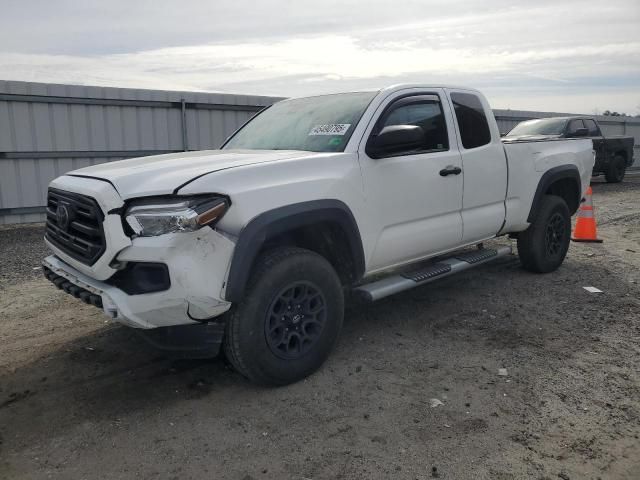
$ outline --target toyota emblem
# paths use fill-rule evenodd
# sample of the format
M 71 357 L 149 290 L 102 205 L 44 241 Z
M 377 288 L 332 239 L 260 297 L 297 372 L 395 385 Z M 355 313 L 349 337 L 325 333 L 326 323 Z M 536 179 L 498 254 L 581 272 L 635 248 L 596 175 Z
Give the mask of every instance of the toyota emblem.
M 68 208 L 63 204 L 57 206 L 56 213 L 56 218 L 58 226 L 63 230 L 67 230 L 70 222 L 70 217 Z

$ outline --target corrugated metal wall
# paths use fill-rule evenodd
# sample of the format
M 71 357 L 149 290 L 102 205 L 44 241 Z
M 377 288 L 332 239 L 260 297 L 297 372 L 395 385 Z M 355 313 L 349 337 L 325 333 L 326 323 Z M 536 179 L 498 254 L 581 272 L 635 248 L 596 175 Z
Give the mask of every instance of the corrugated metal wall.
M 127 158 L 178 151 L 216 148 L 235 130 L 260 109 L 279 99 L 273 97 L 92 87 L 22 82 L 0 81 L 0 224 L 42 221 L 47 185 L 54 178 L 68 171 L 90 165 Z M 632 134 L 640 144 L 640 119 L 600 116 L 599 120 L 606 134 Z M 557 113 L 503 110 L 494 110 L 500 130 L 504 134 L 524 119 L 566 115 Z M 636 146 L 635 159 L 640 158 L 640 147 Z
M 0 224 L 42 221 L 47 185 L 52 179 L 71 170 L 99 163 L 133 157 L 179 151 L 216 148 L 234 131 L 260 109 L 279 99 L 273 97 L 92 87 L 5 81 L 0 81 Z

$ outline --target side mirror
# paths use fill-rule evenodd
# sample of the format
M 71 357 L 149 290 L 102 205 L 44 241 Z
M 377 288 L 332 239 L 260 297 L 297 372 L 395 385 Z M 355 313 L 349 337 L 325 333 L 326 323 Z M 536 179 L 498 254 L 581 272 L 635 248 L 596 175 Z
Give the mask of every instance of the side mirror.
M 586 128 L 579 128 L 569 136 L 574 137 L 585 137 L 589 135 L 589 130 Z
M 424 131 L 420 126 L 412 125 L 391 125 L 383 128 L 376 136 L 371 138 L 366 149 L 368 155 L 373 158 L 380 158 L 388 154 L 407 150 L 407 151 L 419 148 L 423 144 L 424 138 Z

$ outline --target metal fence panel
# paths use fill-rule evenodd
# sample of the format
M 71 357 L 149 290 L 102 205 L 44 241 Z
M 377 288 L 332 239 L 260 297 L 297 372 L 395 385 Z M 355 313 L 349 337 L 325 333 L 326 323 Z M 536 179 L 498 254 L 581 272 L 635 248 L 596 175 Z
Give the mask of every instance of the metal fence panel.
M 127 158 L 179 151 L 217 148 L 228 136 L 259 110 L 279 99 L 274 97 L 187 92 L 127 89 L 5 81 L 0 81 L 0 224 L 37 221 L 42 221 L 48 183 L 56 177 L 76 168 Z
M 48 183 L 57 176 L 81 167 L 133 157 L 179 151 L 217 148 L 223 141 L 257 111 L 279 99 L 275 97 L 192 92 L 148 90 L 6 81 L 0 81 L 0 224 L 42 221 Z M 494 110 L 501 134 L 505 133 L 525 119 L 567 115 L 562 113 L 503 110 Z M 640 119 L 625 117 L 605 117 L 599 116 L 604 133 L 633 135 L 640 143 Z M 640 146 L 635 145 L 635 158 L 639 158 Z

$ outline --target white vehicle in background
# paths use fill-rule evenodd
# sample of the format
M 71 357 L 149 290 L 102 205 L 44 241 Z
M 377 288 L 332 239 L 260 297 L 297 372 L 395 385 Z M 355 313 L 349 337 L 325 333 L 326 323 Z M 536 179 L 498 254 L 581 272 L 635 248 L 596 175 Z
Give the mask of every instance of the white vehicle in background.
M 502 141 L 490 107 L 480 92 L 464 88 L 403 85 L 378 90 L 283 100 L 262 111 L 229 138 L 220 150 L 182 153 L 118 161 L 73 171 L 52 181 L 48 195 L 46 241 L 54 254 L 44 259 L 45 275 L 59 288 L 103 309 L 114 320 L 142 330 L 159 345 L 195 350 L 191 354 L 216 354 L 221 346 L 237 371 L 259 384 L 281 385 L 296 381 L 315 371 L 325 360 L 336 342 L 343 322 L 344 290 L 351 289 L 373 301 L 512 253 L 510 247 L 482 248 L 484 240 L 507 234 L 517 239 L 519 257 L 527 271 L 550 272 L 561 266 L 569 245 L 571 215 L 577 210 L 589 182 L 594 156 L 591 139 Z

